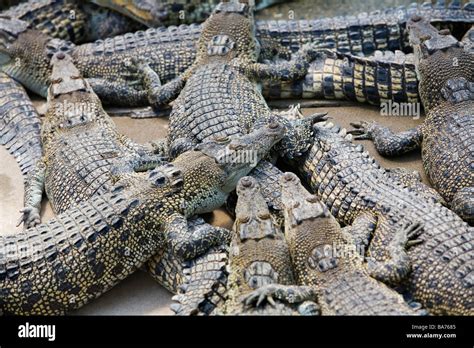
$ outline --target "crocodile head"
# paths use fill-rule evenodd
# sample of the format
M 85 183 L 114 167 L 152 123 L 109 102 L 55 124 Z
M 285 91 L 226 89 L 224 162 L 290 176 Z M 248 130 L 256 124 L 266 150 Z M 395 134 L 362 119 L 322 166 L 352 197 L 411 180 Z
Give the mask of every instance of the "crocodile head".
M 409 32 L 409 40 L 414 50 L 416 70 L 420 83 L 419 87 L 421 99 L 426 110 L 438 105 L 450 97 L 445 94 L 451 94 L 453 89 L 465 88 L 469 88 L 469 81 L 472 82 L 474 69 L 474 55 L 464 45 L 451 35 L 448 29 L 444 29 L 439 31 L 429 23 L 429 21 L 416 15 L 411 18 L 407 24 Z
M 253 15 L 253 7 L 244 2 L 231 1 L 229 2 L 222 2 L 218 4 L 213 12 L 203 25 L 203 29 L 198 43 L 199 53 L 198 59 L 202 61 L 213 60 L 228 61 L 233 58 L 238 57 L 246 57 L 255 60 L 258 58 L 260 47 L 254 35 L 255 31 Z
M 11 19 L 0 18 L 0 69 L 7 74 L 21 83 L 32 91 L 46 98 L 49 83 L 48 78 L 50 75 L 50 60 L 53 54 L 58 51 L 68 52 L 74 45 L 67 41 L 52 38 L 38 30 L 29 28 L 29 24 L 21 20 Z
M 63 52 L 57 52 L 51 59 L 52 72 L 50 78 L 50 85 L 48 89 L 48 111 L 45 117 L 43 135 L 51 134 L 56 131 L 63 133 L 76 127 L 86 125 L 96 121 L 105 114 L 102 110 L 100 99 L 96 96 L 88 82 L 82 77 L 80 72 L 74 65 L 71 57 L 67 54 Z
M 278 234 L 277 228 L 272 221 L 268 206 L 267 205 L 260 190 L 260 186 L 254 178 L 247 176 L 240 179 L 236 189 L 238 197 L 236 208 L 235 230 L 238 234 L 235 239 L 239 243 L 249 239 L 260 239 L 268 236 L 277 238 Z
M 274 145 L 282 139 L 286 131 L 283 125 L 274 120 L 270 120 L 268 123 L 245 135 L 228 137 L 224 136 L 215 138 L 212 140 L 198 145 L 195 149 L 214 159 L 221 171 L 223 184 L 221 188 L 224 192 L 229 193 L 234 190 L 239 179 L 246 175 L 267 155 Z

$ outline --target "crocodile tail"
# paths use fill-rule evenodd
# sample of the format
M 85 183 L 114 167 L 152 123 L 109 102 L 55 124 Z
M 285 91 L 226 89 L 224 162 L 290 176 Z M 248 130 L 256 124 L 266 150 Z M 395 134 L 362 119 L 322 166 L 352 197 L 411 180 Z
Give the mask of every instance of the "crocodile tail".
M 35 109 L 24 89 L 21 85 L 3 73 L 0 73 L 0 144 L 5 146 L 9 153 L 14 156 L 20 167 L 22 174 L 26 177 L 29 172 L 34 168 L 36 163 L 41 159 L 42 151 L 40 132 L 41 121 L 39 115 Z

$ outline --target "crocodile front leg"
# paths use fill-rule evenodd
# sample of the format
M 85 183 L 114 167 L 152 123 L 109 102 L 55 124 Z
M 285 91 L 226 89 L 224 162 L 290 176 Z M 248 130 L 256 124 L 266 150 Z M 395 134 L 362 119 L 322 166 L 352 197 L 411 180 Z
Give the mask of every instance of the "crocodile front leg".
M 420 235 L 423 230 L 423 225 L 420 223 L 409 223 L 403 226 L 398 226 L 394 225 L 385 218 L 379 217 L 374 238 L 369 246 L 367 267 L 370 274 L 374 278 L 387 284 L 399 284 L 408 274 L 411 269 L 410 260 L 406 249 L 421 242 L 422 241 L 415 238 Z M 382 236 L 392 236 L 389 242 L 382 243 Z
M 355 129 L 348 131 L 348 133 L 355 135 L 354 139 L 359 140 L 373 140 L 377 150 L 381 155 L 390 157 L 393 156 L 397 156 L 420 148 L 423 136 L 421 127 L 417 127 L 403 132 L 397 133 L 392 132 L 389 128 L 380 125 L 374 122 L 361 121 L 361 122 L 350 123 Z
M 38 161 L 33 170 L 29 174 L 25 181 L 24 208 L 19 211 L 22 215 L 18 223 L 18 227 L 23 222 L 26 228 L 34 227 L 41 222 L 40 213 L 45 181 L 46 166 L 43 159 L 42 161 Z

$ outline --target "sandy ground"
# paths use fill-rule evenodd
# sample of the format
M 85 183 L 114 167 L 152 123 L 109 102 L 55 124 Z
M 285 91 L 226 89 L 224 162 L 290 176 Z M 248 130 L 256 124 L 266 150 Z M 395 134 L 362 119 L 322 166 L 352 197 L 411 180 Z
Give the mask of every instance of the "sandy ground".
M 81 309 L 71 314 L 90 315 L 143 315 L 172 314 L 168 307 L 172 302 L 170 293 L 155 282 L 145 273 L 138 271 L 104 295 Z M 1 233 L 13 233 L 20 230 L 16 225 L 23 199 L 23 183 L 19 168 L 15 161 L 4 148 L 0 147 L 0 219 Z M 351 121 L 364 120 L 375 120 L 396 130 L 404 130 L 415 126 L 422 121 L 406 117 L 384 117 L 380 115 L 379 107 L 365 105 L 330 107 L 311 109 L 303 109 L 303 114 L 308 115 L 315 112 L 327 111 L 333 122 L 348 128 Z M 138 120 L 125 117 L 113 117 L 120 132 L 127 135 L 139 143 L 164 137 L 167 131 L 167 118 Z M 386 159 L 379 156 L 370 141 L 360 141 L 373 156 L 385 167 L 397 167 L 401 166 L 422 172 L 422 168 L 419 154 L 415 153 L 395 159 Z M 229 217 L 223 210 L 214 213 L 211 222 L 216 225 L 230 227 L 232 223 Z M 42 219 L 45 221 L 54 216 L 46 199 L 43 203 Z

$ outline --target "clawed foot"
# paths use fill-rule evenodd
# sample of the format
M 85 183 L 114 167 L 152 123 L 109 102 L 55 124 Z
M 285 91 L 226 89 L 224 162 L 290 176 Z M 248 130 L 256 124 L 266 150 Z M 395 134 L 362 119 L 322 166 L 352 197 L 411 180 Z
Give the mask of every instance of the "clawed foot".
M 353 139 L 358 140 L 372 140 L 373 138 L 373 127 L 376 125 L 375 122 L 359 121 L 361 122 L 353 122 L 349 124 L 355 129 L 348 130 L 347 133 L 350 134 L 355 135 Z
M 247 306 L 253 306 L 258 307 L 266 301 L 273 307 L 276 305 L 273 297 L 277 291 L 277 289 L 275 286 L 267 285 L 268 286 L 263 286 L 255 290 L 249 294 L 242 297 L 242 302 Z
M 41 220 L 40 215 L 38 209 L 31 207 L 26 207 L 22 209 L 21 208 L 20 212 L 22 215 L 19 220 L 17 224 L 17 227 L 24 223 L 25 228 L 30 228 L 35 226 L 41 223 Z
M 406 241 L 406 245 L 405 245 L 407 249 L 413 246 L 418 244 L 423 243 L 423 240 L 417 238 L 421 235 L 424 227 L 422 223 L 418 222 L 415 223 L 412 223 L 406 224 L 402 232 L 405 236 Z

